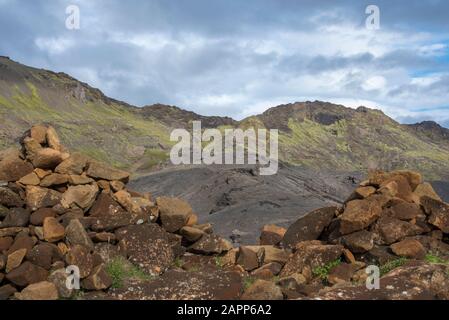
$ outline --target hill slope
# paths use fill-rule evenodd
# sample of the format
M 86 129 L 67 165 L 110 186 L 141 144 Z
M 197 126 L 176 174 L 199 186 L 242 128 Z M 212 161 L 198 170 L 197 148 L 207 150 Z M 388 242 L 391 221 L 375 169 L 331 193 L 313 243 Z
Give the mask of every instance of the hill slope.
M 379 111 L 361 107 L 355 110 L 320 101 L 289 104 L 272 108 L 260 115 L 247 118 L 239 122 L 223 117 L 206 117 L 171 106 L 156 105 L 139 108 L 107 97 L 100 91 L 65 74 L 28 67 L 4 57 L 0 57 L 0 120 L 3 124 L 0 128 L 0 149 L 10 146 L 19 140 L 21 133 L 33 124 L 41 122 L 51 124 L 59 131 L 63 142 L 72 150 L 80 151 L 100 160 L 107 161 L 116 166 L 140 173 L 166 166 L 170 147 L 169 134 L 173 128 L 189 128 L 192 120 L 201 120 L 204 127 L 246 127 L 251 126 L 280 129 L 280 158 L 286 163 L 314 168 L 325 168 L 336 171 L 363 171 L 369 168 L 382 168 L 387 170 L 407 168 L 423 172 L 428 180 L 449 180 L 449 141 L 447 130 L 433 123 L 418 124 L 413 126 L 401 125 Z

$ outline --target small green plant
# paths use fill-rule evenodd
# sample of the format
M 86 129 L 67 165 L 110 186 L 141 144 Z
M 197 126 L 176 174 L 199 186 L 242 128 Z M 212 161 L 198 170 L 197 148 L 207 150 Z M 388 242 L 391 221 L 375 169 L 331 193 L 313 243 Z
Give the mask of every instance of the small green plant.
M 222 268 L 224 265 L 222 259 L 222 257 L 216 256 L 215 258 L 214 256 L 215 264 L 216 266 L 220 268 Z
M 131 263 L 123 257 L 118 257 L 110 261 L 106 266 L 106 270 L 109 275 L 112 279 L 112 288 L 121 288 L 125 279 L 129 279 L 131 278 L 143 280 L 150 280 L 154 279 L 154 277 L 146 273 L 136 266 Z
M 430 263 L 439 264 L 449 264 L 449 261 L 444 259 L 437 254 L 435 253 L 429 253 L 425 256 L 425 260 Z
M 408 260 L 407 258 L 403 257 L 389 261 L 381 266 L 380 268 L 380 272 L 381 276 L 382 276 L 399 267 L 405 264 Z
M 182 268 L 183 264 L 184 266 L 184 261 L 179 257 L 177 257 L 174 261 L 174 266 L 178 268 Z
M 329 273 L 331 269 L 341 264 L 341 259 L 339 258 L 335 260 L 334 260 L 323 266 L 318 267 L 314 268 L 312 272 L 315 277 L 318 277 L 323 280 L 326 280 Z
M 245 277 L 243 281 L 243 286 L 246 291 L 253 283 L 254 283 L 256 279 L 254 277 L 248 276 L 249 277 Z

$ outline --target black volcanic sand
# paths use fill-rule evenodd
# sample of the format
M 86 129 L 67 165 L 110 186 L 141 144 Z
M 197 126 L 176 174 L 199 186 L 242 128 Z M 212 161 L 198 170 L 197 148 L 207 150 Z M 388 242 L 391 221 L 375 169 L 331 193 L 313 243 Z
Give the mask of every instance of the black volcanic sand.
M 349 195 L 364 176 L 359 173 L 339 173 L 315 172 L 305 168 L 281 166 L 276 175 L 268 176 L 259 176 L 254 168 L 249 166 L 183 166 L 174 168 L 169 168 L 135 179 L 129 184 L 129 188 L 143 192 L 151 192 L 155 198 L 160 195 L 168 195 L 182 198 L 189 202 L 199 217 L 201 223 L 209 222 L 213 224 L 216 233 L 227 238 L 233 239 L 244 244 L 255 244 L 264 224 L 275 224 L 287 227 L 307 212 L 318 208 L 342 203 Z

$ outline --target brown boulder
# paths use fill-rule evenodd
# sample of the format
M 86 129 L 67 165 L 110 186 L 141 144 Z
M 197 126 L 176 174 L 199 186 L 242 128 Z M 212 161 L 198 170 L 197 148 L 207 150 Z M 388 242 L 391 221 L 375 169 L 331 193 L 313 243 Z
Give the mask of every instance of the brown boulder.
M 342 263 L 330 269 L 329 273 L 327 277 L 328 282 L 333 285 L 338 284 L 346 283 L 350 282 L 352 277 L 356 271 L 360 269 L 359 265 L 344 263 Z
M 59 297 L 64 298 L 68 298 L 72 297 L 74 289 L 68 288 L 67 286 L 67 282 L 69 275 L 66 271 L 65 267 L 54 271 L 49 275 L 48 280 L 49 281 L 53 283 L 57 289 Z
M 35 211 L 40 208 L 48 207 L 52 207 L 56 205 L 60 202 L 62 198 L 62 194 L 56 191 L 50 189 L 34 186 L 26 186 L 26 201 L 29 208 L 33 211 Z
M 377 220 L 380 216 L 382 211 L 382 206 L 376 198 L 372 197 L 362 200 L 354 200 L 347 203 L 343 214 L 339 217 L 340 221 L 340 228 L 339 230 L 341 234 L 347 234 L 355 232 L 363 229 L 367 227 Z
M 237 264 L 241 265 L 246 271 L 251 271 L 258 268 L 260 265 L 259 257 L 258 257 L 257 253 L 247 248 L 242 246 L 239 249 L 237 261 Z
M 23 249 L 27 249 L 27 251 L 30 251 L 35 244 L 36 240 L 33 238 L 27 235 L 17 235 L 13 243 L 7 251 L 7 255 L 11 254 L 12 253 L 17 250 Z
M 0 301 L 5 300 L 6 300 L 17 292 L 17 289 L 12 286 L 13 285 L 8 284 L 7 285 L 1 286 L 0 289 Z
M 49 242 L 56 242 L 64 238 L 65 234 L 65 228 L 58 222 L 56 218 L 50 217 L 48 217 L 44 219 L 43 226 L 43 235 L 45 240 Z
M 166 232 L 162 228 L 155 224 L 144 224 L 140 225 L 132 225 L 118 229 L 115 233 L 116 237 L 119 242 L 120 251 L 128 257 L 129 261 L 143 269 L 146 272 L 150 274 L 158 274 L 163 272 L 173 264 L 175 257 L 171 235 Z
M 47 144 L 49 147 L 59 151 L 62 151 L 62 146 L 60 142 L 60 140 L 56 131 L 52 126 L 48 126 L 46 133 L 46 138 Z
M 100 265 L 96 267 L 95 267 L 92 272 L 90 276 L 83 280 L 81 284 L 84 289 L 89 290 L 103 290 L 109 288 L 112 284 L 112 280 L 111 278 L 106 271 L 104 265 Z
M 98 187 L 95 183 L 90 185 L 85 185 L 69 186 L 67 190 L 63 195 L 61 201 L 62 206 L 65 208 L 79 207 L 80 208 L 86 210 L 90 208 L 94 202 L 99 191 Z
M 63 155 L 60 151 L 50 148 L 43 148 L 41 149 L 36 151 L 35 155 L 31 158 L 33 164 L 35 168 L 46 169 L 53 169 L 57 167 L 64 159 L 64 153 Z
M 421 205 L 421 197 L 422 197 L 426 196 L 439 201 L 443 201 L 435 191 L 431 184 L 426 182 L 421 184 L 417 186 L 413 193 L 413 200 L 417 205 Z
M 190 216 L 193 214 L 191 206 L 185 201 L 177 198 L 165 197 L 160 197 L 156 199 L 157 206 L 159 207 L 160 215 L 161 220 L 163 228 L 169 232 L 173 233 L 179 230 L 183 227 L 187 225 Z
M 24 203 L 20 196 L 16 193 L 11 190 L 11 189 L 4 187 L 0 187 L 0 205 L 3 205 L 7 207 L 22 207 Z
M 338 208 L 336 207 L 329 207 L 316 210 L 309 213 L 299 219 L 287 229 L 282 242 L 285 247 L 293 248 L 298 243 L 302 241 L 315 240 L 320 236 L 324 229 L 326 227 L 330 224 Z
M 12 244 L 14 240 L 12 239 L 14 238 L 7 236 L 9 237 L 0 237 L 0 253 L 1 253 L 8 250 Z
M 55 211 L 51 208 L 41 208 L 31 214 L 30 220 L 31 224 L 35 225 L 36 226 L 41 226 L 43 223 L 45 218 L 49 217 L 53 217 L 53 218 L 57 216 L 57 212 Z
M 398 198 L 389 201 L 386 205 L 381 215 L 402 220 L 411 220 L 415 218 L 422 213 L 422 212 L 419 206 L 413 203 L 410 203 Z
M 362 253 L 368 251 L 372 249 L 374 245 L 374 234 L 366 230 L 362 230 L 357 232 L 343 236 L 341 239 L 341 243 L 353 253 Z
M 110 195 L 103 193 L 102 192 L 92 206 L 89 212 L 90 216 L 94 218 L 91 227 L 93 231 L 112 231 L 118 228 L 130 225 L 135 224 L 140 220 L 144 221 L 144 222 L 149 220 L 147 213 L 136 214 L 125 211 Z
M 17 182 L 23 185 L 31 185 L 36 186 L 40 184 L 40 180 L 36 173 L 34 172 L 32 172 L 22 178 Z
M 274 225 L 265 225 L 262 230 L 260 238 L 260 245 L 277 245 L 281 242 L 284 237 L 287 230 L 285 228 Z
M 94 267 L 94 263 L 92 254 L 91 254 L 89 249 L 83 246 L 79 245 L 73 245 L 69 250 L 65 257 L 65 260 L 68 266 L 72 265 L 78 267 L 80 272 L 80 276 L 82 279 L 88 277 Z
M 269 281 L 258 279 L 251 285 L 247 288 L 241 298 L 243 300 L 282 300 L 283 298 L 282 290 L 276 284 L 271 281 Z
M 0 181 L 5 181 L 10 182 L 19 181 L 23 177 L 27 175 L 32 172 L 34 168 L 30 163 L 25 161 L 20 158 L 20 152 L 17 150 L 11 149 L 6 151 L 6 154 L 4 154 L 0 161 Z
M 60 185 L 65 184 L 68 182 L 68 176 L 66 175 L 56 173 L 52 173 L 41 180 L 40 185 L 42 187 L 48 187 Z
M 47 142 L 47 127 L 43 125 L 35 125 L 31 127 L 30 131 L 29 136 L 33 139 L 38 143 L 42 145 L 46 144 Z
M 197 228 L 193 227 L 186 226 L 182 228 L 181 227 L 180 233 L 187 241 L 191 242 L 195 242 L 199 240 L 202 236 L 206 234 L 205 232 Z
M 388 244 L 388 245 L 401 240 L 407 237 L 417 235 L 422 233 L 422 229 L 418 226 L 414 224 L 408 222 L 393 218 L 383 217 L 377 221 L 375 226 L 372 230 L 380 235 L 381 244 Z
M 10 228 L 0 228 L 0 238 L 3 237 L 15 236 L 16 235 L 23 232 L 28 234 L 29 230 L 28 228 L 18 227 L 12 227 Z
M 427 196 L 423 196 L 421 200 L 422 205 L 427 215 L 429 215 L 428 222 L 441 230 L 445 233 L 449 233 L 449 205 L 441 201 L 436 200 L 431 198 Z
M 6 273 L 8 273 L 19 266 L 22 262 L 27 252 L 27 249 L 23 248 L 15 251 L 12 253 L 8 255 L 7 259 L 6 270 L 5 268 Z
M 6 279 L 7 279 L 14 284 L 18 286 L 23 287 L 27 286 L 27 285 L 47 280 L 48 273 L 46 270 L 27 261 L 25 262 L 15 269 L 6 275 Z
M 341 257 L 344 247 L 340 245 L 326 245 L 322 244 L 318 241 L 306 241 L 298 244 L 296 248 L 296 252 L 288 259 L 280 275 L 283 277 L 296 273 L 303 273 L 303 271 L 312 272 L 315 268 L 324 266 L 329 263 L 334 261 Z
M 58 293 L 56 286 L 52 283 L 47 281 L 44 281 L 32 284 L 31 284 L 19 293 L 16 293 L 16 297 L 20 300 L 56 300 L 59 298 Z
M 281 264 L 285 264 L 289 256 L 289 250 L 278 248 L 274 246 L 266 245 L 263 246 L 247 246 L 245 247 L 251 250 L 252 250 L 256 253 L 260 252 L 260 251 L 263 247 L 264 257 L 263 262 L 266 263 L 276 262 Z
M 31 249 L 27 254 L 27 260 L 38 266 L 50 271 L 52 264 L 58 257 L 57 253 L 59 249 L 52 244 L 44 243 L 40 243 Z M 59 258 L 63 258 L 61 254 Z
M 95 179 L 101 179 L 110 181 L 119 180 L 117 181 L 127 182 L 130 175 L 126 172 L 118 169 L 112 168 L 102 163 L 95 161 L 89 161 L 88 166 L 87 175 Z
M 391 249 L 396 255 L 408 258 L 417 259 L 422 259 L 425 257 L 426 251 L 424 247 L 419 241 L 412 239 L 407 239 L 391 245 L 390 247 Z
M 55 170 L 56 173 L 72 175 L 81 175 L 83 172 L 87 164 L 88 158 L 80 153 L 76 153 L 76 152 L 71 154 L 69 158 L 66 159 L 57 166 Z
M 170 270 L 152 281 L 137 281 L 139 280 L 130 281 L 122 288 L 114 289 L 109 289 L 109 293 L 114 297 L 121 297 L 121 299 L 140 300 L 234 300 L 240 297 L 242 289 L 242 280 L 240 275 L 235 272 L 229 272 L 221 270 L 211 270 L 208 272 L 189 272 L 174 270 Z
M 65 230 L 67 242 L 71 245 L 82 245 L 92 250 L 93 250 L 94 246 L 92 241 L 81 223 L 78 219 L 72 219 L 69 223 Z
M 68 179 L 70 184 L 75 185 L 81 185 L 90 184 L 94 182 L 95 181 L 91 178 L 85 175 L 69 175 L 69 177 Z
M 0 225 L 0 228 L 21 227 L 24 227 L 28 225 L 30 217 L 30 213 L 28 209 L 20 208 L 12 208 L 14 209 L 10 209 L 8 214 Z
M 198 241 L 189 247 L 188 250 L 193 253 L 209 255 L 210 254 L 220 254 L 227 251 L 231 250 L 233 248 L 232 244 L 228 241 L 216 235 L 209 234 L 204 236 Z

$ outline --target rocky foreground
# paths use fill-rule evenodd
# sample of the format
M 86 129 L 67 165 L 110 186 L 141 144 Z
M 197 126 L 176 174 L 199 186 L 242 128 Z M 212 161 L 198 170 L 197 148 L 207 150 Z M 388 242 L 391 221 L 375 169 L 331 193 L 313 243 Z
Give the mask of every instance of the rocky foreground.
M 408 171 L 374 172 L 354 192 L 343 207 L 329 207 L 320 209 L 303 216 L 286 230 L 273 224 L 263 227 L 259 245 L 234 247 L 230 242 L 213 234 L 211 224 L 200 224 L 190 205 L 181 199 L 162 197 L 153 200 L 150 194 L 141 194 L 125 188 L 130 174 L 93 160 L 79 153 L 70 153 L 62 146 L 54 129 L 46 126 L 35 126 L 22 137 L 20 150 L 9 149 L 0 153 L 0 299 L 42 300 L 57 299 L 369 299 L 449 299 L 449 205 L 442 202 L 429 183 L 424 183 L 420 174 Z M 366 268 L 369 264 L 379 266 L 381 274 L 380 289 L 366 289 Z M 79 268 L 80 290 L 67 285 L 71 265 Z

